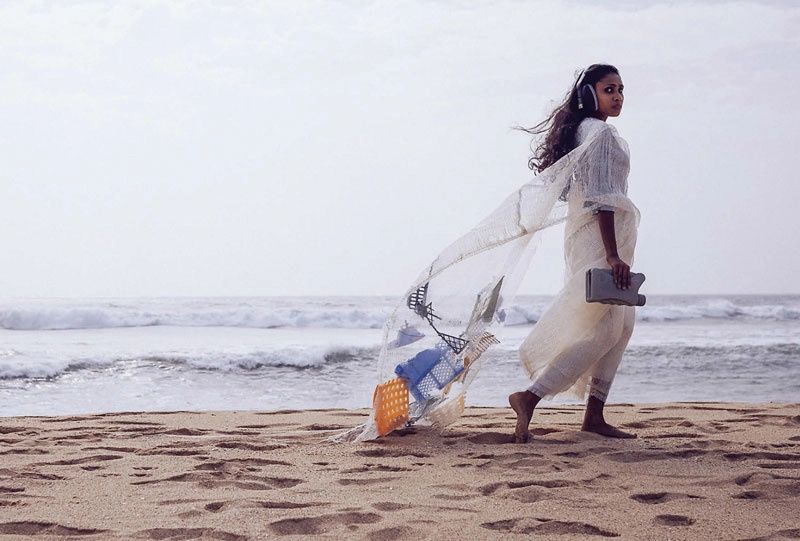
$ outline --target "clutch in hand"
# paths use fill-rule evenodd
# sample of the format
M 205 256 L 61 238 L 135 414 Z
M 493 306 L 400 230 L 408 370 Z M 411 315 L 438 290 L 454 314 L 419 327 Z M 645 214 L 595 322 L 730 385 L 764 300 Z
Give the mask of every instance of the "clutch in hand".
M 586 301 L 608 304 L 635 306 L 644 306 L 647 298 L 637 292 L 645 280 L 645 275 L 641 273 L 631 273 L 631 287 L 626 290 L 617 288 L 616 284 L 614 283 L 612 270 L 608 269 L 593 268 L 586 271 Z

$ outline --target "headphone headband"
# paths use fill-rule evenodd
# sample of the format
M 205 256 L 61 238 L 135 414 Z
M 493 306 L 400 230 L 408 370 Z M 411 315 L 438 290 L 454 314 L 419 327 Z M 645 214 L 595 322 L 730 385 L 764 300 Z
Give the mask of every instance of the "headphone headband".
M 582 70 L 581 74 L 576 83 L 576 87 L 578 104 L 578 109 L 583 111 L 586 107 L 586 112 L 591 114 L 597 110 L 599 105 L 596 93 L 592 85 L 583 83 L 589 68 Z M 584 103 L 585 100 L 588 103 Z
M 580 75 L 576 83 L 576 88 L 580 88 L 581 85 L 586 75 L 587 69 L 583 69 L 585 70 L 582 70 Z

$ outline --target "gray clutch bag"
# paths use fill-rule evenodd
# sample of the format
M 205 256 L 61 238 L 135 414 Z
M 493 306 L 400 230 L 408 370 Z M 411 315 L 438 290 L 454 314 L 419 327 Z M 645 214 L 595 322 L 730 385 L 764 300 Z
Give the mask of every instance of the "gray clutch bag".
M 618 289 L 613 280 L 613 272 L 609 269 L 592 268 L 587 271 L 586 276 L 586 301 L 620 305 L 639 306 L 645 305 L 646 297 L 637 292 L 645 280 L 645 275 L 641 273 L 631 273 L 631 286 L 628 290 Z

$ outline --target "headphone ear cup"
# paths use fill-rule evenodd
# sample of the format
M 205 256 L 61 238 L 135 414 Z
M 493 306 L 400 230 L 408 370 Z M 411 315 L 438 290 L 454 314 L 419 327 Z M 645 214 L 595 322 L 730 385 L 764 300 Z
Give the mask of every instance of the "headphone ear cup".
M 595 90 L 592 85 L 586 84 L 581 86 L 579 91 L 584 111 L 589 114 L 594 113 L 599 109 L 599 102 Z

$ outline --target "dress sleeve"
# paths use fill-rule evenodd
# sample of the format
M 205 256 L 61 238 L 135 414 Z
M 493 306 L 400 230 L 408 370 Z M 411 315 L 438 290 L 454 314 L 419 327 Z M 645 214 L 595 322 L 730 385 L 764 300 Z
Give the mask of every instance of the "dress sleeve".
M 577 174 L 579 181 L 583 188 L 584 207 L 591 207 L 593 213 L 606 210 L 615 211 L 615 202 L 621 196 L 625 196 L 627 191 L 627 178 L 629 167 L 629 159 L 627 149 L 610 126 L 604 126 L 600 132 L 591 141 Z

